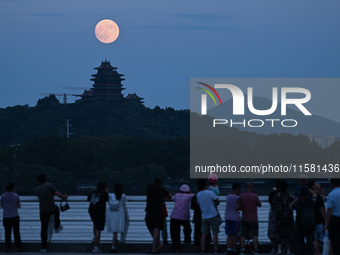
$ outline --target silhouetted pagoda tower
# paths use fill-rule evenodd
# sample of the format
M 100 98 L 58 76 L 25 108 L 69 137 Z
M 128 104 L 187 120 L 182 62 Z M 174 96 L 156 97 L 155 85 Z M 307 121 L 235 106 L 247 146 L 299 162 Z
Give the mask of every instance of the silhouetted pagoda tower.
M 122 87 L 121 82 L 126 79 L 120 77 L 125 75 L 120 74 L 116 71 L 117 67 L 112 67 L 109 61 L 105 60 L 106 61 L 102 61 L 100 66 L 95 68 L 98 72 L 96 74 L 90 75 L 94 78 L 89 79 L 94 82 L 93 87 L 89 90 L 85 90 L 83 94 L 81 95 L 82 99 L 80 100 L 115 100 L 120 101 L 131 100 L 138 101 L 142 103 L 142 99 L 135 94 L 131 95 L 130 93 L 125 99 L 121 91 L 126 89 Z

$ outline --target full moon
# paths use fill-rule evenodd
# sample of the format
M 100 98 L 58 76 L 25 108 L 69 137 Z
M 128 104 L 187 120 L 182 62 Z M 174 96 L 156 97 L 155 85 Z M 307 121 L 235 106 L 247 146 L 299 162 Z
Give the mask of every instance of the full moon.
M 117 24 L 113 21 L 109 19 L 104 19 L 97 23 L 96 27 L 95 28 L 95 35 L 96 37 L 100 42 L 108 44 L 113 42 L 118 38 L 119 34 L 119 28 Z

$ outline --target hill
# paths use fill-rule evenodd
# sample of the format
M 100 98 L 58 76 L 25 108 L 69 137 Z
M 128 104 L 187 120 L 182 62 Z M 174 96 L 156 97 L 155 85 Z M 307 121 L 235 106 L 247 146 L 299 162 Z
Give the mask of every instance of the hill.
M 102 101 L 80 102 L 65 105 L 60 103 L 53 95 L 39 100 L 36 107 L 17 106 L 0 109 L 0 138 L 3 144 L 0 154 L 0 186 L 10 179 L 16 183 L 20 194 L 33 194 L 33 189 L 36 185 L 36 175 L 41 172 L 46 172 L 50 179 L 62 190 L 71 194 L 85 194 L 89 191 L 85 187 L 91 187 L 99 180 L 106 180 L 111 187 L 117 181 L 124 183 L 126 193 L 131 194 L 144 194 L 146 185 L 152 182 L 154 177 L 161 177 L 174 187 L 185 180 L 189 183 L 190 146 L 189 142 L 190 110 L 175 110 L 169 107 L 164 109 L 157 107 L 150 109 L 137 102 L 129 102 L 123 105 L 113 101 Z M 191 120 L 198 124 L 191 127 L 191 139 L 199 150 L 195 152 L 203 163 L 208 160 L 215 161 L 222 157 L 236 165 L 243 164 L 271 163 L 275 164 L 286 163 L 338 163 L 340 152 L 340 142 L 335 143 L 326 150 L 309 141 L 307 137 L 301 135 L 279 134 L 263 135 L 222 126 L 215 130 L 217 138 L 212 145 L 207 144 L 210 140 L 209 127 L 211 123 L 211 117 L 191 114 Z M 66 130 L 65 123 L 67 119 L 72 120 L 70 130 L 73 134 L 67 139 L 64 134 Z M 219 154 L 211 153 L 211 148 L 220 146 Z
M 132 101 L 121 104 L 115 101 L 106 100 L 100 101 L 80 101 L 70 104 L 61 104 L 53 94 L 38 101 L 36 107 L 20 106 L 8 107 L 5 109 L 0 109 L 0 140 L 4 144 L 10 145 L 15 144 L 22 144 L 36 137 L 54 134 L 61 135 L 65 135 L 66 131 L 66 119 L 70 119 L 72 137 L 76 138 L 83 135 L 104 137 L 117 135 L 147 138 L 165 138 L 189 136 L 189 110 L 175 110 L 170 107 L 163 109 L 157 106 L 153 109 L 147 108 L 142 103 Z
M 222 106 L 218 106 L 213 108 L 208 111 L 209 116 L 217 118 L 221 118 L 223 116 L 227 119 L 233 118 L 238 121 L 242 119 L 250 120 L 251 119 L 294 119 L 298 121 L 298 126 L 294 128 L 283 128 L 278 121 L 274 128 L 271 127 L 270 123 L 260 128 L 254 128 L 237 126 L 240 130 L 259 133 L 260 134 L 272 134 L 289 133 L 295 135 L 301 134 L 306 135 L 321 136 L 319 137 L 325 138 L 331 136 L 340 137 L 340 123 L 326 118 L 322 116 L 313 115 L 311 116 L 306 116 L 301 112 L 292 108 L 287 108 L 287 116 L 281 116 L 280 112 L 281 106 L 279 103 L 277 109 L 270 117 L 253 115 L 246 107 L 244 116 L 231 117 L 232 115 L 232 99 L 229 100 L 225 102 L 224 101 Z M 254 97 L 254 107 L 257 109 L 268 109 L 271 107 L 272 101 L 263 97 Z

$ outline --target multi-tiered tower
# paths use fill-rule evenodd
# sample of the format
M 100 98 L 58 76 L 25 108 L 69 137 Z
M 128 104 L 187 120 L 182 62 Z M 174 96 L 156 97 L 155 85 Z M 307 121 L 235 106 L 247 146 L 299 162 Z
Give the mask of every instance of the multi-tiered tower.
M 93 78 L 89 79 L 94 82 L 93 87 L 89 90 L 85 90 L 81 96 L 83 100 L 103 100 L 105 99 L 121 101 L 130 100 L 135 100 L 141 102 L 142 98 L 138 97 L 135 93 L 131 97 L 130 93 L 125 99 L 121 91 L 126 89 L 121 86 L 124 86 L 120 83 L 125 79 L 121 77 L 125 75 L 120 74 L 116 71 L 117 67 L 112 67 L 109 61 L 106 60 L 101 63 L 100 67 L 93 68 L 97 70 L 97 73 L 92 75 Z

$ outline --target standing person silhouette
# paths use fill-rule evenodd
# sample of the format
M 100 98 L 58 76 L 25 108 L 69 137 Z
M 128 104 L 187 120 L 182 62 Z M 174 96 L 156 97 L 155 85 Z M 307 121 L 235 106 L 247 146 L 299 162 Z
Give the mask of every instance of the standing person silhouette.
M 171 200 L 171 195 L 162 187 L 162 183 L 161 179 L 157 178 L 154 180 L 154 184 L 147 186 L 147 203 L 145 211 L 146 211 L 145 220 L 148 229 L 153 239 L 153 244 L 151 252 L 149 252 L 153 254 L 158 252 L 163 246 L 160 240 L 160 232 L 163 228 L 164 224 L 163 205 L 165 200 Z
M 199 205 L 197 202 L 197 195 L 198 194 L 194 195 L 191 201 L 191 205 L 190 207 L 194 212 L 193 216 L 194 230 L 194 245 L 200 247 L 201 240 L 202 234 L 201 230 L 202 222 L 202 213 Z M 207 250 L 209 245 L 210 245 L 212 238 L 210 232 L 207 236 L 206 242 L 206 246 L 203 250 Z M 200 185 L 202 182 L 200 178 L 197 182 L 197 193 L 199 193 L 201 191 L 206 187 L 204 186 L 200 186 Z
M 107 209 L 106 218 L 107 233 L 113 233 L 112 246 L 110 252 L 113 253 L 118 253 L 117 247 L 118 241 L 118 233 L 122 233 L 120 234 L 126 236 L 127 225 L 129 220 L 126 204 L 127 200 L 127 196 L 123 192 L 123 186 L 119 183 L 115 183 L 113 189 L 113 193 L 109 193 L 109 201 Z
M 258 215 L 257 208 L 262 206 L 262 205 L 257 194 L 253 193 L 254 188 L 252 183 L 253 182 L 249 181 L 245 183 L 245 190 L 240 196 L 240 209 L 242 210 L 241 229 L 241 244 L 240 255 L 245 254 L 245 238 L 249 239 L 252 238 L 254 243 L 254 247 L 255 249 L 253 254 L 259 254 L 259 250 L 258 239 L 259 232 Z
M 214 250 L 213 255 L 218 255 L 218 239 L 219 227 L 220 223 L 218 217 L 218 212 L 215 206 L 219 205 L 220 201 L 217 195 L 212 191 L 207 189 L 206 182 L 204 179 L 198 180 L 198 186 L 200 191 L 197 195 L 197 203 L 199 204 L 201 211 L 202 221 L 201 230 L 202 234 L 201 239 L 201 250 L 200 255 L 204 255 L 206 246 L 207 237 L 212 231 L 213 237 L 213 242 Z
M 271 205 L 274 212 L 275 218 L 275 225 L 276 225 L 274 233 L 274 241 L 277 246 L 277 250 L 276 254 L 281 254 L 283 253 L 288 255 L 292 253 L 290 253 L 290 245 L 294 239 L 293 232 L 294 234 L 294 218 L 293 211 L 290 207 L 290 205 L 293 201 L 293 197 L 288 191 L 288 184 L 285 180 L 281 180 L 279 186 L 280 184 L 278 191 L 274 193 Z
M 175 203 L 174 208 L 171 214 L 170 229 L 172 242 L 175 253 L 179 253 L 181 240 L 180 236 L 181 226 L 183 226 L 184 233 L 185 239 L 184 238 L 185 243 L 191 243 L 191 232 L 192 230 L 190 224 L 190 203 L 194 194 L 190 193 L 190 187 L 184 183 L 180 188 L 180 192 L 174 195 L 173 200 Z
M 67 199 L 68 195 L 60 193 L 52 183 L 46 182 L 47 178 L 46 173 L 40 173 L 37 178 L 39 185 L 35 188 L 35 192 L 39 199 L 40 220 L 41 222 L 41 248 L 40 252 L 47 252 L 47 232 L 50 216 L 53 215 L 54 217 L 54 223 L 55 233 L 59 233 L 63 228 L 60 222 L 60 213 L 59 208 L 54 202 L 54 197 L 55 195 L 63 199 Z
M 307 187 L 301 187 L 297 201 L 293 204 L 292 208 L 296 209 L 296 231 L 297 253 L 299 255 L 306 255 L 304 254 L 313 255 L 314 253 L 314 248 L 313 243 L 314 237 L 315 219 L 314 202 L 311 198 L 309 191 Z
M 332 190 L 330 194 L 328 196 L 327 204 L 327 208 L 326 223 L 324 229 L 328 229 L 332 247 L 333 253 L 337 255 L 340 254 L 340 241 L 339 243 L 340 237 L 340 179 L 338 178 L 334 178 L 329 182 L 331 182 Z
M 314 249 L 315 255 L 319 255 L 320 253 L 320 243 L 323 242 L 325 234 L 324 227 L 326 218 L 326 214 L 324 201 L 321 195 L 322 191 L 322 187 L 321 186 L 318 182 L 314 180 L 310 180 L 308 184 L 308 188 L 316 193 L 313 195 L 313 199 L 315 199 L 314 209 L 315 211 L 315 219 L 314 240 Z
M 13 228 L 15 244 L 17 251 L 22 251 L 22 246 L 20 234 L 20 220 L 18 210 L 21 206 L 19 196 L 15 192 L 15 184 L 12 182 L 6 182 L 6 191 L 1 197 L 1 206 L 3 209 L 3 223 L 5 230 L 5 242 L 6 252 L 10 252 L 11 244 L 11 233 Z
M 87 200 L 90 203 L 88 211 L 91 219 L 93 223 L 93 232 L 94 236 L 93 238 L 94 246 L 92 252 L 95 253 L 100 253 L 103 251 L 99 248 L 99 244 L 101 235 L 101 231 L 103 231 L 105 227 L 106 213 L 106 203 L 108 200 L 108 195 L 109 193 L 106 182 L 100 181 L 97 184 L 97 189 L 93 191 L 88 195 Z
M 226 196 L 225 219 L 225 233 L 227 236 L 227 249 L 226 253 L 227 255 L 236 254 L 237 238 L 238 231 L 240 223 L 239 206 L 239 196 L 241 189 L 241 185 L 238 183 L 234 183 L 232 186 L 232 193 Z

